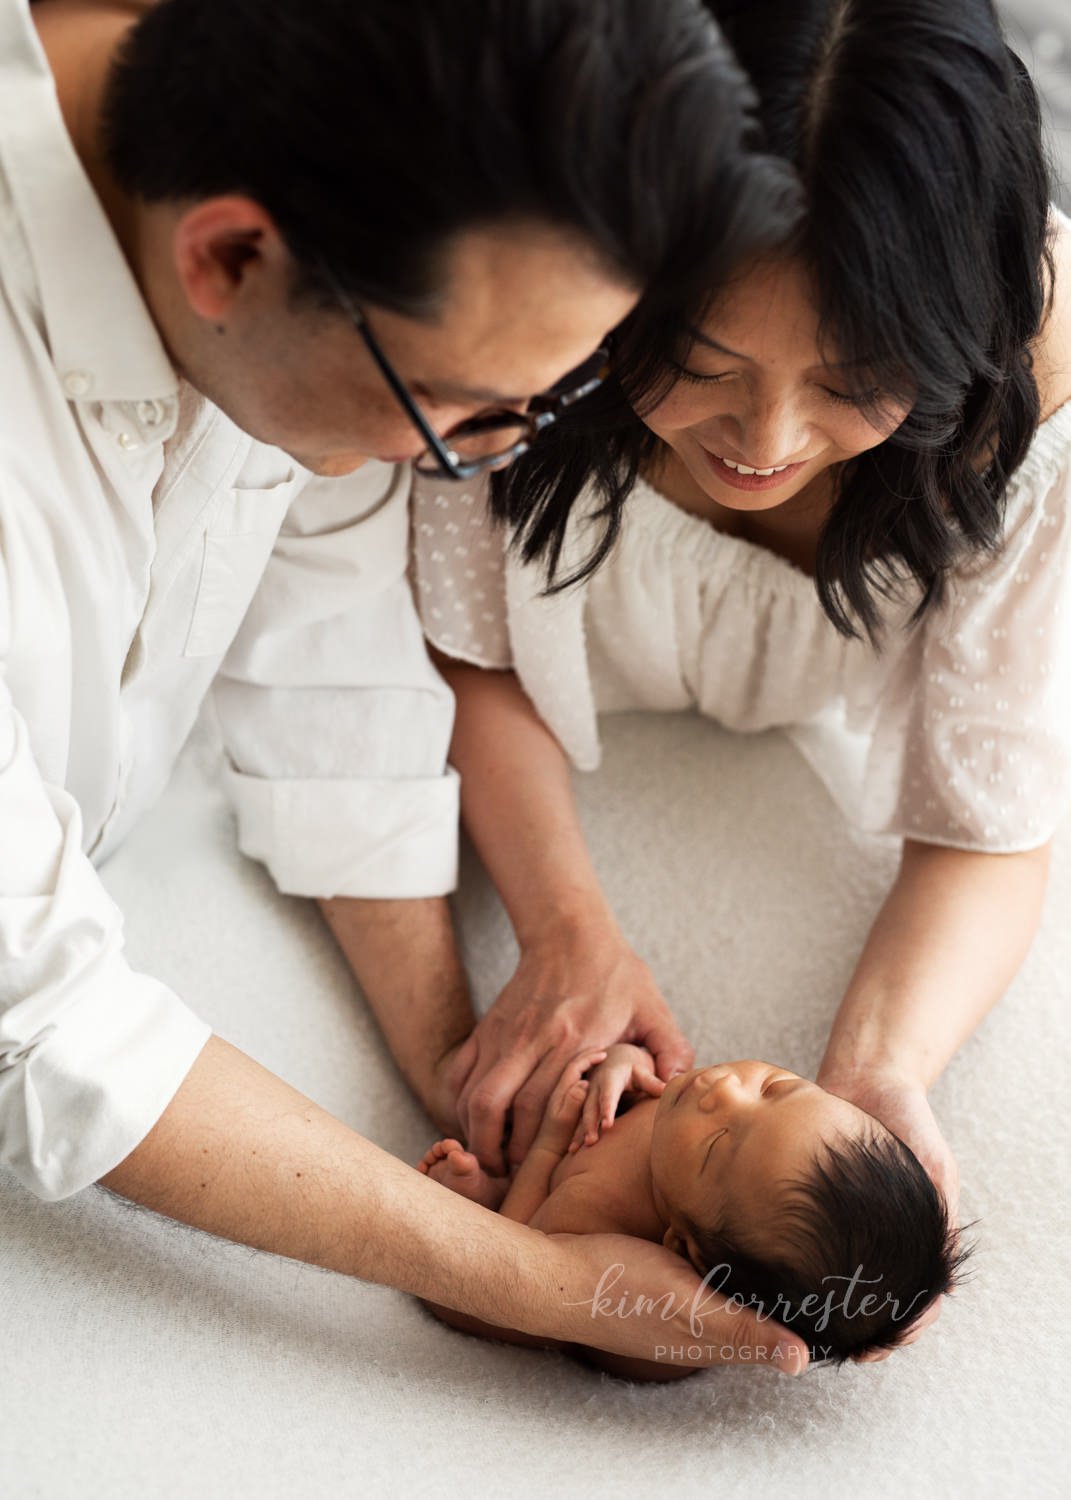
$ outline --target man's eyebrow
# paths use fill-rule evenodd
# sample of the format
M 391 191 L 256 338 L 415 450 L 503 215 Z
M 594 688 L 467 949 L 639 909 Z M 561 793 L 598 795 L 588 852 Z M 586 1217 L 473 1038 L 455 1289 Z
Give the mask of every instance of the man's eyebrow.
M 525 395 L 508 395 L 489 389 L 468 387 L 434 380 L 424 381 L 414 380 L 410 389 L 430 395 L 441 396 L 448 400 L 463 402 L 472 402 L 482 405 L 507 406 L 521 405 L 532 399 L 532 392 Z

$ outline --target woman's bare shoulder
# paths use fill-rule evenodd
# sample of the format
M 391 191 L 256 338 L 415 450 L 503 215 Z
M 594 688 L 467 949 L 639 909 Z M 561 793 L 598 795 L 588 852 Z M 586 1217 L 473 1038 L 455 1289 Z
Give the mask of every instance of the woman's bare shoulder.
M 1054 279 L 1050 309 L 1035 348 L 1035 371 L 1041 399 L 1043 421 L 1071 399 L 1071 222 L 1060 218 L 1053 244 Z

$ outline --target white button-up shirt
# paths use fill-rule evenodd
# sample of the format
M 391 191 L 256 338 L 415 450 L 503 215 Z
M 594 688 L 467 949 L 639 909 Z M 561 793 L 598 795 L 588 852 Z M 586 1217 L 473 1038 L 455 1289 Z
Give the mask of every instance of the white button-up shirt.
M 131 969 L 124 958 L 120 916 L 94 871 L 161 791 L 205 697 L 211 690 L 227 753 L 226 775 L 244 851 L 265 862 L 283 891 L 309 896 L 410 897 L 446 893 L 456 877 L 457 784 L 446 763 L 453 711 L 451 696 L 428 662 L 406 580 L 408 471 L 371 462 L 347 479 L 316 480 L 278 450 L 253 441 L 176 377 L 115 238 L 69 140 L 25 0 L 0 0 L 0 1159 L 40 1198 L 59 1199 L 98 1179 L 132 1151 L 163 1112 L 209 1036 L 209 1028 L 165 985 Z

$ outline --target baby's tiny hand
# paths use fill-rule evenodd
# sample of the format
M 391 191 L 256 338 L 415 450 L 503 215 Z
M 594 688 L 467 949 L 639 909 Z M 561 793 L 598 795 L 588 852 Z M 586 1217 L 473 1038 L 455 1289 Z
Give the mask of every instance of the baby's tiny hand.
M 657 1098 L 665 1090 L 665 1083 L 657 1076 L 653 1056 L 644 1048 L 630 1044 L 620 1043 L 610 1047 L 605 1059 L 592 1071 L 581 1118 L 569 1147 L 569 1152 L 575 1152 L 583 1145 L 593 1145 L 599 1138 L 602 1130 L 612 1127 L 621 1097 L 627 1092 L 640 1093 Z
M 589 1091 L 589 1080 L 583 1075 L 606 1058 L 608 1052 L 603 1048 L 587 1048 L 572 1058 L 563 1071 L 549 1099 L 540 1128 L 533 1145 L 565 1154 L 574 1133 L 579 1127 L 581 1112 Z

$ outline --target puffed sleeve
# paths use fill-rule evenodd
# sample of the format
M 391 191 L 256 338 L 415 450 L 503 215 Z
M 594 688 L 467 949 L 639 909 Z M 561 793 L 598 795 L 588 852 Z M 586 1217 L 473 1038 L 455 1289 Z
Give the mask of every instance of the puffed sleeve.
M 265 863 L 281 891 L 311 897 L 407 898 L 447 894 L 456 882 L 459 801 L 457 776 L 446 764 L 453 723 L 453 696 L 429 662 L 408 582 L 409 468 L 370 463 L 345 479 L 312 479 L 290 507 L 256 595 L 217 677 L 212 693 L 227 754 L 224 780 L 236 813 L 242 852 Z
M 28 730 L 0 673 L 0 1004 L 0 1160 L 30 1192 L 47 1201 L 59 1201 L 98 1180 L 129 1155 L 161 1116 L 212 1032 L 165 984 L 131 969 L 123 953 L 123 919 L 82 850 L 82 821 L 77 803 L 65 790 L 42 780 L 30 747 Z
M 513 664 L 506 590 L 506 536 L 502 529 L 493 527 L 487 505 L 487 480 L 456 484 L 418 476 L 414 484 L 412 508 L 412 575 L 423 628 L 429 641 L 446 655 L 486 668 L 507 669 Z
M 894 802 L 875 821 L 887 831 L 920 841 L 991 852 L 1017 852 L 1042 845 L 1051 837 L 1071 805 L 1071 404 L 1045 423 L 1009 489 L 1004 544 L 998 552 L 973 559 L 952 578 L 948 602 L 924 620 L 885 693 L 869 755 L 867 803 L 876 814 L 885 787 Z

